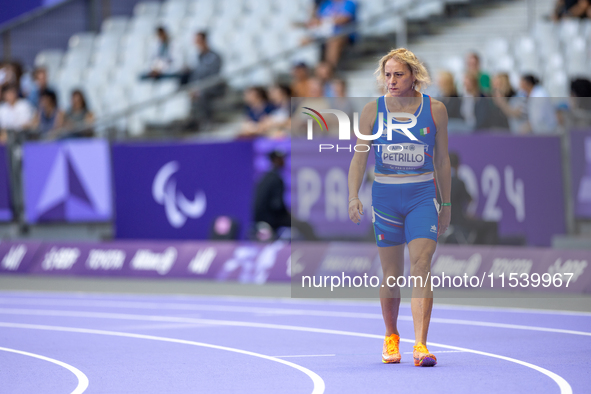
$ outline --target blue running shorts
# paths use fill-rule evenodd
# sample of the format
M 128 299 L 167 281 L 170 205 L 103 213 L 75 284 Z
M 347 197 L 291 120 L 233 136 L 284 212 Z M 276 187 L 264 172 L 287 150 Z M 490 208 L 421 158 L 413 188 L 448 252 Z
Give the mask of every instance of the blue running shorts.
M 428 238 L 437 242 L 438 220 L 438 204 L 436 200 L 436 183 L 432 180 L 413 183 L 392 184 L 373 181 L 372 192 L 372 220 L 377 246 L 382 247 L 394 246 L 407 243 L 417 238 Z

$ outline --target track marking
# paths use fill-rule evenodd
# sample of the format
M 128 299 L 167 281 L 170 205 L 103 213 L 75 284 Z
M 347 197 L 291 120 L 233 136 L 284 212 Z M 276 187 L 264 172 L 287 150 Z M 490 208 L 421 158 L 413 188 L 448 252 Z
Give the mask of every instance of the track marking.
M 292 355 L 278 356 L 273 356 L 275 357 L 282 358 L 286 358 L 303 357 L 322 357 L 337 356 L 334 354 L 322 354 L 320 355 Z
M 201 300 L 215 300 L 230 301 L 240 303 L 249 303 L 253 302 L 262 303 L 268 303 L 272 304 L 276 303 L 292 305 L 315 305 L 322 304 L 326 305 L 379 307 L 380 303 L 376 301 L 362 300 L 349 300 L 331 299 L 327 300 L 309 299 L 297 299 L 282 297 L 246 296 L 195 295 L 191 296 L 180 294 L 168 294 L 167 297 L 182 301 L 193 302 Z M 436 304 L 443 309 L 463 310 L 511 312 L 516 313 L 551 314 L 581 316 L 591 316 L 591 312 L 577 311 L 569 311 L 549 309 L 509 307 L 485 306 L 446 304 Z M 31 299 L 39 296 L 39 294 L 57 296 L 62 295 L 71 299 L 76 297 L 81 298 L 87 297 L 97 298 L 105 295 L 105 293 L 74 292 L 66 294 L 58 292 L 47 293 L 38 291 L 25 290 L 23 291 L 0 291 L 0 294 Z M 124 293 L 123 295 L 127 297 L 137 297 L 136 293 Z M 410 302 L 401 302 L 401 306 L 410 308 Z M 118 294 L 107 294 L 110 296 L 115 296 Z M 441 299 L 451 298 L 442 296 Z M 113 302 L 119 302 L 118 299 Z
M 245 327 L 286 330 L 305 332 L 309 332 L 379 339 L 383 341 L 383 335 L 361 333 L 337 330 L 285 325 L 236 321 L 219 320 L 209 319 L 183 318 L 163 316 L 147 316 L 104 313 L 80 312 L 56 311 L 36 311 L 40 313 L 26 313 L 28 310 L 23 310 L 16 314 L 27 315 L 38 315 L 84 317 L 129 320 L 164 321 L 179 321 L 226 326 L 239 327 Z M 530 363 L 509 357 L 481 351 L 455 346 L 429 342 L 429 346 L 434 346 L 448 349 L 468 352 L 476 354 L 500 359 L 522 365 L 535 370 L 549 377 L 559 386 L 561 394 L 572 394 L 572 388 L 564 378 L 546 369 Z M 414 340 L 406 339 L 401 339 L 402 342 L 415 343 Z M 9 326 L 13 323 L 0 323 L 0 326 Z M 123 336 L 141 335 L 139 334 L 129 334 L 119 333 Z M 46 312 L 57 313 L 53 315 Z M 100 330 L 87 330 L 95 332 Z M 170 340 L 173 341 L 183 341 L 181 340 Z M 5 313 L 3 309 L 0 313 Z
M 187 308 L 182 304 L 156 304 L 134 305 L 142 303 L 123 304 L 125 306 L 109 303 L 98 305 L 94 303 L 75 302 L 77 303 L 51 304 L 46 305 L 61 306 L 92 306 L 126 308 L 157 309 L 197 310 L 202 311 L 251 313 L 260 314 L 277 315 L 312 316 L 383 320 L 382 314 L 372 313 L 341 312 L 314 310 L 300 310 L 273 308 L 224 306 L 208 305 L 187 305 Z M 462 325 L 484 327 L 512 329 L 587 336 L 591 336 L 591 332 L 523 325 L 455 319 L 440 318 L 432 317 L 430 321 L 433 323 Z M 60 316 L 65 316 L 58 313 L 67 313 L 69 311 L 50 311 L 35 309 L 16 309 L 0 308 L 0 313 L 15 314 L 27 313 L 45 315 L 45 312 L 52 313 L 56 313 Z M 398 319 L 402 321 L 413 321 L 411 316 L 399 315 Z M 38 305 L 43 303 L 34 303 Z
M 322 394 L 325 390 L 325 384 L 322 378 L 314 372 L 297 364 L 271 356 L 245 350 L 199 342 L 165 337 L 112 331 L 70 327 L 42 325 L 0 322 L 0 327 L 29 329 L 81 333 L 142 339 L 174 343 L 204 347 L 248 355 L 280 363 L 296 369 L 304 373 L 312 380 L 314 388 L 311 394 Z
M 451 350 L 449 351 L 433 351 L 430 353 L 438 353 L 436 354 L 443 353 L 456 353 L 465 352 L 461 350 Z M 415 352 L 405 352 L 402 354 L 412 354 Z
M 174 295 L 167 295 L 168 298 L 173 298 L 180 301 L 194 302 L 204 300 L 221 301 L 230 301 L 240 303 L 249 303 L 253 302 L 262 303 L 276 303 L 292 305 L 327 305 L 380 307 L 380 302 L 360 300 L 356 301 L 332 300 L 300 299 L 247 296 L 242 297 L 228 296 L 196 296 Z M 528 308 L 483 306 L 444 304 L 436 304 L 439 309 L 458 310 L 468 310 L 488 312 L 499 312 L 564 315 L 579 316 L 587 316 L 591 317 L 591 312 L 574 311 Z M 67 301 L 60 298 L 55 298 L 47 301 L 46 297 L 39 299 L 39 292 L 25 291 L 16 293 L 0 291 L 0 294 L 4 294 L 9 296 L 20 297 L 20 299 L 0 298 L 0 303 L 14 303 L 33 304 L 39 305 L 36 300 L 48 302 L 57 301 L 69 302 L 73 298 L 97 298 L 98 295 L 91 293 L 77 293 L 67 294 L 68 300 Z M 97 301 L 95 302 L 130 303 L 143 303 L 143 301 L 128 301 L 114 300 L 112 301 Z M 410 302 L 401 302 L 401 306 L 410 308 Z M 180 306 L 189 304 L 176 303 L 178 304 L 167 304 Z
M 0 347 L 0 351 L 9 352 L 35 358 L 49 362 L 60 366 L 68 370 L 73 373 L 76 377 L 78 381 L 77 387 L 70 394 L 81 394 L 85 392 L 89 385 L 89 381 L 86 375 L 78 369 L 64 362 L 51 358 L 37 354 L 14 349 L 2 347 Z

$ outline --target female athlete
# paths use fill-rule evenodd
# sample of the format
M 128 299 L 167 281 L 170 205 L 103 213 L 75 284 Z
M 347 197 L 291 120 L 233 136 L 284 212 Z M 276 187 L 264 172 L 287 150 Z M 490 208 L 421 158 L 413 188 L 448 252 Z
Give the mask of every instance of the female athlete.
M 434 366 L 437 362 L 436 358 L 426 347 L 428 330 L 433 302 L 433 293 L 430 286 L 430 268 L 438 237 L 446 231 L 449 225 L 451 212 L 450 193 L 451 182 L 447 130 L 448 121 L 446 108 L 442 103 L 420 92 L 430 81 L 428 73 L 412 52 L 402 47 L 392 51 L 382 58 L 376 71 L 379 83 L 387 89 L 387 94 L 367 104 L 362 111 L 359 124 L 359 132 L 365 135 L 375 135 L 383 130 L 379 138 L 371 141 L 358 138 L 356 151 L 351 161 L 348 178 L 349 184 L 349 217 L 355 223 L 359 223 L 364 212 L 358 193 L 365 171 L 370 148 L 374 149 L 376 162 L 372 196 L 371 216 L 383 272 L 383 278 L 380 296 L 383 317 L 386 328 L 382 357 L 383 363 L 399 363 L 401 359 L 397 323 L 400 301 L 400 288 L 396 286 L 396 279 L 404 274 L 404 246 L 408 243 L 411 276 L 418 277 L 423 281 L 414 283 L 411 302 L 415 339 L 413 357 L 415 366 Z M 387 128 L 388 115 L 394 118 L 390 121 L 400 127 L 393 130 L 389 139 Z M 441 209 L 436 199 L 437 185 L 442 199 Z M 409 131 L 416 139 L 409 138 Z M 367 145 L 367 149 L 358 146 Z

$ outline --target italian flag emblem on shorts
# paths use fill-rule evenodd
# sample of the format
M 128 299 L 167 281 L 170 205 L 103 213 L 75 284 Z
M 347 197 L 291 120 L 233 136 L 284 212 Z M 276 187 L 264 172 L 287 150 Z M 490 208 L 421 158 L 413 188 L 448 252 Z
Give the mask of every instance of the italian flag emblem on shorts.
M 377 240 L 384 240 L 384 235 L 383 234 L 379 234 L 377 238 L 379 239 Z
M 431 128 L 428 127 L 420 129 L 420 135 L 423 136 L 424 136 L 430 133 L 430 129 Z

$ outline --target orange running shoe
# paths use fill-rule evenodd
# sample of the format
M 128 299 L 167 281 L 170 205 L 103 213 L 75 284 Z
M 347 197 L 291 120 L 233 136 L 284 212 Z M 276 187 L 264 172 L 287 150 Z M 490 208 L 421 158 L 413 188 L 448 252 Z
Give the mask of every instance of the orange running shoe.
M 400 338 L 397 334 L 393 334 L 385 338 L 383 346 L 382 359 L 383 363 L 400 363 L 401 359 L 401 355 L 399 349 Z
M 428 367 L 437 365 L 437 360 L 435 356 L 429 352 L 425 345 L 420 343 L 414 347 L 413 357 L 414 359 L 414 365 L 419 366 Z

